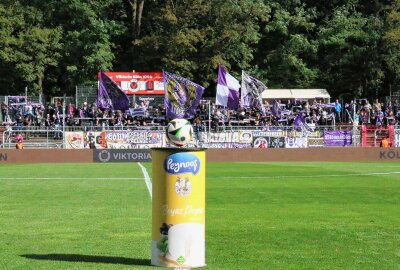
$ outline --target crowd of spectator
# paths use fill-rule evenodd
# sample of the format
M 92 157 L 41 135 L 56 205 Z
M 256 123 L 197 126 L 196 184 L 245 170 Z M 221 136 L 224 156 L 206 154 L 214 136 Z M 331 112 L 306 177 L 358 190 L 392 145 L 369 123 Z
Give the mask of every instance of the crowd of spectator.
M 263 103 L 264 111 L 257 108 L 240 108 L 236 110 L 231 110 L 217 106 L 211 101 L 203 100 L 198 108 L 196 115 L 192 120 L 195 130 L 199 131 L 209 129 L 216 130 L 221 127 L 232 126 L 289 126 L 296 125 L 296 118 L 300 117 L 305 126 L 313 129 L 317 126 L 327 126 L 337 124 L 369 124 L 377 126 L 398 124 L 400 120 L 400 104 L 398 99 L 391 104 L 385 104 L 376 99 L 372 104 L 366 99 L 357 99 L 347 103 L 342 103 L 337 100 L 333 103 L 325 103 L 321 100 L 316 99 L 311 101 L 305 100 L 277 100 Z M 1 117 L 3 124 L 16 127 L 20 129 L 33 127 L 59 129 L 63 124 L 67 127 L 76 126 L 89 126 L 103 128 L 132 128 L 142 126 L 162 126 L 166 125 L 164 104 L 151 105 L 147 100 L 138 104 L 131 104 L 130 110 L 125 112 L 120 111 L 104 110 L 98 108 L 95 101 L 91 103 L 84 102 L 80 107 L 73 104 L 66 104 L 57 99 L 53 104 L 44 105 L 39 103 L 35 103 L 15 106 L 3 103 L 1 105 Z
M 316 99 L 311 102 L 307 100 L 288 100 L 284 101 L 278 100 L 268 103 L 264 102 L 265 113 L 260 110 L 254 108 L 250 109 L 239 108 L 238 110 L 226 110 L 222 108 L 214 107 L 212 117 L 212 127 L 224 125 L 276 126 L 291 126 L 296 125 L 296 120 L 300 115 L 303 126 L 313 129 L 318 126 L 326 126 L 338 124 L 345 125 L 360 125 L 364 124 L 377 126 L 390 125 L 395 125 L 400 123 L 400 104 L 397 99 L 393 104 L 385 104 L 376 100 L 371 107 L 368 99 L 357 99 L 343 104 L 337 100 L 333 103 L 325 103 Z
M 13 106 L 1 103 L 1 117 L 3 124 L 14 126 L 20 128 L 27 127 L 56 128 L 63 125 L 68 126 L 89 126 L 110 127 L 141 126 L 149 124 L 161 124 L 162 114 L 158 108 L 149 108 L 148 102 L 143 102 L 139 105 L 133 105 L 129 111 L 124 112 L 117 110 L 103 110 L 97 107 L 96 102 L 91 103 L 85 102 L 79 108 L 71 103 L 67 105 L 62 102 L 57 100 L 52 104 L 46 106 L 37 103 L 33 104 Z

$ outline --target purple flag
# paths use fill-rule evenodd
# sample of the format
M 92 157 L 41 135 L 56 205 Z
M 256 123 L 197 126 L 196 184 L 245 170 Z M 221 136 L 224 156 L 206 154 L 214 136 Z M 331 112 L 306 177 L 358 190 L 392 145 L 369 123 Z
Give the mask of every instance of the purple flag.
M 294 126 L 298 129 L 296 130 L 301 130 L 301 129 L 305 124 L 305 120 L 302 116 L 301 114 L 298 114 L 295 119 L 294 122 Z
M 239 81 L 232 76 L 228 73 L 226 71 L 221 65 L 219 65 L 218 74 L 218 80 L 216 98 L 216 105 L 220 105 L 226 107 L 230 109 L 237 109 L 239 106 L 239 92 L 240 86 Z
M 262 94 L 267 88 L 262 82 L 252 77 L 246 73 L 247 72 L 242 71 L 242 75 L 241 96 L 241 103 L 243 107 L 253 107 L 258 108 L 261 112 L 264 117 L 266 115 L 266 111 L 262 101 Z
M 108 77 L 105 73 L 101 72 L 100 75 L 98 92 L 97 101 L 97 106 L 102 109 L 120 110 L 124 112 L 129 109 L 129 100 L 125 93 L 121 89 L 112 79 Z
M 166 115 L 167 119 L 183 118 L 185 119 L 194 118 L 196 110 L 199 104 L 205 88 L 187 79 L 175 74 L 163 71 L 165 93 L 165 97 L 164 101 L 166 110 Z
M 275 117 L 280 117 L 281 113 L 280 109 L 280 105 L 278 101 L 274 100 L 271 106 L 271 111 L 272 115 L 277 116 Z

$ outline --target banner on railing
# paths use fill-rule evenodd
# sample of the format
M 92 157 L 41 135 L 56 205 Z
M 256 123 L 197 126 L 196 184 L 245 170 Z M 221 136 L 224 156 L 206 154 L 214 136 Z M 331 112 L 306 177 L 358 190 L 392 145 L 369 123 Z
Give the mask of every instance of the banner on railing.
M 400 147 L 400 129 L 395 129 L 394 132 L 394 137 L 395 147 Z
M 110 131 L 106 132 L 106 137 L 105 139 L 107 144 L 107 148 L 112 149 L 122 149 L 145 148 L 160 147 L 165 146 L 165 133 L 161 131 L 156 131 L 144 130 L 142 131 Z
M 86 132 L 84 135 L 85 142 L 84 147 L 85 148 L 90 148 L 90 143 L 91 145 L 91 142 L 95 149 L 103 149 L 107 148 L 105 137 L 106 133 L 105 131 L 101 132 Z
M 285 140 L 285 148 L 307 148 L 307 138 L 291 137 L 286 137 Z
M 268 143 L 268 137 L 262 136 L 253 136 L 253 148 L 268 148 L 269 141 Z
M 251 144 L 245 143 L 246 144 L 240 143 L 236 143 L 212 142 L 204 142 L 198 144 L 199 147 L 210 148 L 241 148 L 239 149 L 246 148 L 251 148 Z
M 81 131 L 77 132 L 65 132 L 65 137 L 64 135 L 65 141 L 65 148 L 68 149 L 81 149 L 85 148 L 84 145 L 84 133 Z
M 145 130 L 141 131 L 115 131 L 93 132 L 88 132 L 86 133 L 81 131 L 75 132 L 66 132 L 65 137 L 65 144 L 67 149 L 82 149 L 86 148 L 105 149 L 131 149 L 159 147 L 165 146 L 165 134 L 161 131 L 154 131 Z
M 285 137 L 272 137 L 256 136 L 258 137 L 253 137 L 253 148 L 284 148 L 285 146 Z
M 309 138 L 308 137 L 307 142 L 308 147 L 323 147 L 324 145 L 324 138 Z
M 286 144 L 286 138 L 288 134 L 287 131 L 279 130 L 275 131 L 254 131 L 252 132 L 253 136 L 253 147 L 256 148 L 284 148 Z M 288 147 L 294 146 L 293 142 L 297 142 L 295 141 L 298 139 L 299 144 L 302 138 L 292 138 L 293 139 L 289 142 L 290 146 Z M 297 148 L 299 147 L 298 145 Z
M 324 145 L 327 146 L 351 146 L 352 144 L 352 131 L 350 130 L 335 130 L 333 131 L 325 131 L 324 134 Z
M 350 146 L 353 142 L 354 133 L 350 130 L 344 130 L 324 131 L 324 137 L 292 137 L 287 135 L 297 135 L 291 132 L 281 131 L 273 131 L 241 130 L 241 131 L 209 133 L 207 132 L 201 132 L 195 133 L 193 138 L 189 145 L 191 147 L 220 148 L 299 148 L 331 146 Z M 138 149 L 169 146 L 166 140 L 164 131 L 158 130 L 137 130 L 133 131 L 127 130 L 95 132 L 88 132 L 78 131 L 65 133 L 65 145 L 67 149 L 83 149 L 87 148 L 102 149 Z M 400 148 L 400 129 L 395 130 L 395 146 Z
M 256 131 L 258 130 L 254 131 L 253 130 L 252 135 L 255 137 L 286 137 L 287 135 L 287 131 L 278 130 L 276 131 Z
M 268 137 L 268 148 L 284 148 L 285 146 L 285 138 L 283 137 Z
M 66 149 L 87 149 L 91 148 L 91 144 L 92 144 L 92 148 L 99 149 L 103 149 L 107 147 L 105 139 L 105 133 L 107 132 L 90 132 L 77 131 L 73 132 L 65 132 L 65 143 Z
M 317 130 L 318 131 L 309 131 L 305 129 L 301 131 L 293 130 L 289 132 L 289 136 L 292 137 L 308 137 L 317 138 L 321 137 L 321 132 Z
M 232 143 L 247 144 L 251 144 L 253 140 L 253 136 L 251 131 L 238 131 L 236 132 L 226 132 L 210 133 L 202 132 L 196 135 L 199 140 L 199 141 L 203 142 L 212 143 Z

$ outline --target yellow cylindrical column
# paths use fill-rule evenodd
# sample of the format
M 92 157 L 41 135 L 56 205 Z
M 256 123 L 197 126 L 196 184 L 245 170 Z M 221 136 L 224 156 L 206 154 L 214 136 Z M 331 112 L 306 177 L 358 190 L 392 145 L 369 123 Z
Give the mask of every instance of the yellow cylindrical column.
M 152 244 L 151 242 L 152 253 L 151 264 L 157 266 L 191 268 L 205 266 L 205 150 L 195 148 L 191 149 L 179 148 L 152 148 L 152 166 L 153 170 L 152 185 Z

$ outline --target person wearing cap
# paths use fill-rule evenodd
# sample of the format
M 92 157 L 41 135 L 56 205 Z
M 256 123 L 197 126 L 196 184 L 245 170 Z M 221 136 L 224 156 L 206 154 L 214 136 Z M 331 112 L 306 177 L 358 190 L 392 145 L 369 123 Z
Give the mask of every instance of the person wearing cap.
M 16 149 L 22 150 L 23 148 L 22 139 L 18 139 L 17 143 L 16 144 Z

